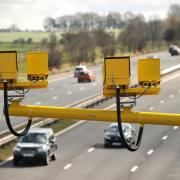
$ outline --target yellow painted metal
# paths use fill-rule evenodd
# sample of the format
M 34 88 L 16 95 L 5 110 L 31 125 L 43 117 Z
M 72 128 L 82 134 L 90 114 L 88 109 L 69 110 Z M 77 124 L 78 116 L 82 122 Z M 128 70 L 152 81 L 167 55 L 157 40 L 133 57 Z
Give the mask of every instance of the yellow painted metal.
M 123 96 L 124 97 L 128 95 L 132 95 L 130 96 L 137 95 L 135 96 L 140 95 L 158 95 L 160 91 L 160 87 L 156 86 L 158 87 L 141 87 L 131 88 L 127 88 L 123 90 L 121 89 L 120 93 L 122 97 Z M 116 95 L 116 89 L 114 88 L 104 88 L 103 91 L 103 96 L 108 97 L 115 97 Z
M 16 81 L 17 79 L 18 74 L 17 69 L 17 52 L 15 51 L 1 51 L 0 54 L 0 81 L 7 80 L 11 80 Z
M 112 122 L 116 122 L 117 120 L 117 116 L 116 111 L 109 110 L 93 109 L 85 109 L 75 108 L 59 107 L 43 106 L 25 105 L 21 105 L 17 102 L 13 102 L 9 107 L 9 114 L 12 116 L 21 116 L 33 118 L 34 117 L 50 118 L 63 119 L 69 119 L 84 120 L 97 121 Z M 129 108 L 124 108 L 123 112 L 122 113 L 122 122 L 133 123 L 144 124 L 165 125 L 173 125 L 180 126 L 180 114 L 159 113 L 157 112 L 134 112 Z
M 27 75 L 29 80 L 42 80 L 47 79 L 48 75 L 48 52 L 29 52 L 26 54 L 27 66 Z
M 106 57 L 104 60 L 104 82 L 105 86 L 109 86 L 114 85 L 114 86 L 119 85 L 129 85 L 130 83 L 130 57 Z
M 48 84 L 48 81 L 27 81 L 23 82 L 18 82 L 8 83 L 8 90 L 21 89 L 34 89 L 43 88 L 47 88 Z M 0 90 L 3 90 L 3 83 L 0 83 Z
M 152 85 L 156 85 L 160 83 L 160 59 L 139 59 L 138 62 L 138 81 L 140 85 L 146 85 L 150 84 Z

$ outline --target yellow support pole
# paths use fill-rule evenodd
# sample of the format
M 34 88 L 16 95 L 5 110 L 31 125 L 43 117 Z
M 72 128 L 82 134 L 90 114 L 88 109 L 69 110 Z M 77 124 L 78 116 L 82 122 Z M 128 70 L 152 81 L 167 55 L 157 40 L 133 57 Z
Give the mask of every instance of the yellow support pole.
M 115 122 L 117 121 L 117 118 L 116 111 L 111 110 L 91 109 L 70 108 L 66 107 L 62 107 L 42 106 L 26 105 L 22 105 L 17 102 L 13 102 L 9 107 L 9 114 L 12 116 L 20 116 L 33 118 L 34 117 L 48 118 L 65 119 L 87 120 L 94 121 Z M 180 126 L 180 114 L 159 113 L 157 112 L 134 112 L 129 108 L 124 108 L 123 112 L 122 113 L 122 122 L 133 123 L 144 124 L 165 125 L 173 125 Z

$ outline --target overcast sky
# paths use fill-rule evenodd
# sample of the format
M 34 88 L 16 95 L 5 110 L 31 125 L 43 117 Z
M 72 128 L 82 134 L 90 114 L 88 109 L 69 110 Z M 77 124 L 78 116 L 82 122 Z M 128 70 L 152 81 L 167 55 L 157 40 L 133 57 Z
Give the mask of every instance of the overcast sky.
M 24 29 L 43 29 L 43 20 L 47 17 L 51 17 L 55 18 L 60 16 L 69 14 L 73 14 L 77 12 L 95 12 L 99 14 L 104 15 L 110 12 L 115 12 L 124 13 L 131 10 L 134 14 L 143 13 L 147 20 L 150 16 L 156 15 L 162 18 L 166 17 L 169 8 L 172 3 L 180 4 L 180 0 L 121 0 L 0 0 L 0 28 L 6 28 L 15 23 L 19 28 Z

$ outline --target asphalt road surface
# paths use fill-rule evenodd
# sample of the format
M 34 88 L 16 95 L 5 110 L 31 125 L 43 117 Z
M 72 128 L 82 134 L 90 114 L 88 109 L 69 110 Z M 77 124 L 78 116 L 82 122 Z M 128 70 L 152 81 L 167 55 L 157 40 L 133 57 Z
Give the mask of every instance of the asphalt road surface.
M 36 164 L 23 164 L 14 168 L 12 161 L 10 161 L 0 167 L 0 179 L 5 180 L 17 180 L 21 179 L 32 180 L 42 180 L 46 179 L 57 180 L 110 180 L 118 180 L 120 179 L 127 180 L 131 179 L 136 180 L 161 180 L 159 179 L 168 180 L 180 180 L 180 154 L 179 156 L 180 148 L 180 128 L 175 126 L 162 126 L 146 125 L 145 128 L 141 146 L 137 152 L 132 153 L 123 148 L 116 147 L 112 148 L 104 148 L 103 144 L 104 130 L 110 123 L 94 122 L 86 122 L 58 136 L 57 141 L 59 147 L 57 154 L 58 158 L 56 161 L 50 162 L 50 166 L 43 166 Z M 150 111 L 172 113 L 179 113 L 180 101 L 180 73 L 178 72 L 172 76 L 168 76 L 161 86 L 161 92 L 159 96 L 151 96 L 143 97 L 138 100 L 137 105 L 133 110 L 140 111 Z M 107 105 L 113 107 L 112 104 Z

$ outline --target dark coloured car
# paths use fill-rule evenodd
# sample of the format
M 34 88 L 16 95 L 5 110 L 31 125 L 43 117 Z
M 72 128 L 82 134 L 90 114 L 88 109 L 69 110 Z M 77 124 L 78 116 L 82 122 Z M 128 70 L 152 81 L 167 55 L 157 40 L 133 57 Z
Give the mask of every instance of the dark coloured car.
M 14 165 L 18 165 L 20 162 L 21 161 L 26 161 L 30 160 L 36 162 L 41 162 L 45 165 L 48 165 L 50 160 L 56 160 L 56 152 L 57 148 L 56 139 L 53 132 L 51 128 L 33 128 L 29 130 L 29 131 L 26 135 L 21 137 L 14 148 L 13 154 L 14 158 L 13 160 L 14 164 Z
M 176 47 L 177 48 L 173 48 L 171 51 L 171 56 L 180 55 L 180 48 Z
M 178 48 L 177 47 L 176 45 L 172 45 L 170 46 L 168 51 L 169 51 L 170 54 L 171 52 L 174 48 Z
M 122 144 L 120 135 L 118 127 L 118 124 L 116 123 L 112 123 L 105 131 L 104 142 L 104 146 L 106 147 L 113 146 L 117 146 L 115 145 L 121 146 Z M 136 139 L 136 135 L 135 130 L 131 124 L 127 123 L 123 123 L 122 125 L 124 136 L 126 140 L 129 145 L 133 145 L 134 144 Z
M 169 48 L 169 53 L 172 55 L 170 56 L 180 55 L 180 48 L 176 45 L 171 45 Z

